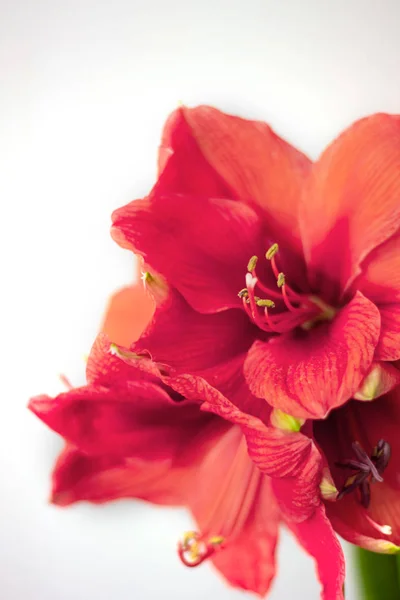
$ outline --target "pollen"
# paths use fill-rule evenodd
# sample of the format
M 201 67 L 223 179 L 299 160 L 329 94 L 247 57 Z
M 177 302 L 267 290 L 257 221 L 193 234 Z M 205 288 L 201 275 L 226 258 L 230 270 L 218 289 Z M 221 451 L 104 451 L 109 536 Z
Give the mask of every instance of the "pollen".
M 275 307 L 275 303 L 272 300 L 268 299 L 263 299 L 257 298 L 256 301 L 257 306 L 262 307 L 273 308 Z
M 250 259 L 247 266 L 247 270 L 251 273 L 255 268 L 257 264 L 258 259 L 259 258 L 255 255 L 250 258 Z
M 284 284 L 285 286 L 285 276 L 283 272 L 280 272 L 277 279 L 277 285 L 280 289 Z
M 265 255 L 265 257 L 268 259 L 266 260 L 271 260 L 279 250 L 279 247 L 277 243 L 273 243 L 267 251 Z

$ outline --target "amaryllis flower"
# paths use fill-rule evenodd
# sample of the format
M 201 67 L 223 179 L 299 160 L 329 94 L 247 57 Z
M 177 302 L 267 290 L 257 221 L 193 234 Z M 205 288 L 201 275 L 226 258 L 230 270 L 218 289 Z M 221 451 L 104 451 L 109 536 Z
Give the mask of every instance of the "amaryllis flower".
M 400 357 L 400 279 L 397 265 L 400 221 L 400 117 L 379 114 L 357 122 L 332 143 L 315 164 L 276 135 L 266 124 L 234 118 L 209 107 L 176 110 L 166 124 L 159 155 L 159 179 L 148 196 L 114 212 L 113 236 L 120 244 L 142 256 L 146 264 L 145 280 L 158 306 L 152 324 L 134 345 L 113 346 L 114 357 L 103 337 L 95 344 L 89 364 L 88 387 L 59 396 L 54 402 L 42 397 L 31 406 L 44 421 L 66 438 L 70 446 L 55 472 L 56 499 L 63 504 L 79 499 L 102 500 L 128 495 L 167 503 L 178 500 L 191 506 L 200 528 L 183 537 L 179 552 L 185 563 L 197 564 L 210 557 L 233 583 L 260 593 L 267 591 L 272 574 L 277 521 L 284 520 L 317 561 L 325 599 L 342 598 L 342 557 L 330 524 L 349 541 L 379 551 L 396 551 L 400 541 L 397 509 L 400 480 L 397 432 L 400 373 L 395 363 Z M 156 481 L 151 477 L 152 469 L 159 470 Z
M 230 117 L 208 106 L 193 109 L 181 108 L 170 117 L 165 128 L 159 155 L 160 176 L 149 196 L 114 212 L 113 237 L 122 245 L 142 255 L 149 267 L 162 275 L 180 298 L 166 309 L 152 335 L 138 342 L 157 361 L 168 364 L 178 372 L 201 376 L 225 395 L 236 407 L 259 417 L 258 410 L 234 382 L 239 372 L 253 395 L 273 407 L 271 425 L 293 418 L 303 434 L 314 435 L 340 489 L 339 500 L 329 508 L 333 521 L 357 523 L 357 528 L 336 527 L 352 542 L 384 535 L 385 542 L 364 542 L 375 549 L 392 548 L 400 542 L 400 530 L 392 509 L 399 484 L 395 408 L 400 373 L 395 364 L 400 357 L 400 250 L 400 117 L 380 114 L 357 121 L 330 145 L 315 164 L 276 135 L 266 124 Z M 277 474 L 266 465 L 262 465 L 268 476 Z M 342 463 L 342 478 L 337 471 L 336 463 Z M 381 419 L 368 417 L 377 410 Z M 387 466 L 385 484 L 381 481 Z

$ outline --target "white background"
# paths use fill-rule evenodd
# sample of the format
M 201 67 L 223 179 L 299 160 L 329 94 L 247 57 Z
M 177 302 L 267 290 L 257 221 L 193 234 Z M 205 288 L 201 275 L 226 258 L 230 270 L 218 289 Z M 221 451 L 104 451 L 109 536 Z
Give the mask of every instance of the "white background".
M 207 564 L 198 570 L 186 570 L 175 556 L 176 538 L 190 524 L 185 511 L 155 509 L 139 502 L 123 502 L 105 507 L 80 506 L 63 510 L 46 505 L 49 473 L 62 443 L 24 408 L 30 395 L 58 390 L 57 373 L 66 373 L 76 385 L 83 381 L 84 358 L 94 338 L 108 293 L 131 280 L 132 258 L 109 239 L 109 216 L 112 209 L 146 192 L 153 182 L 157 144 L 163 121 L 180 100 L 187 104 L 209 103 L 225 110 L 269 121 L 279 133 L 314 157 L 342 128 L 358 117 L 376 111 L 400 112 L 400 3 L 396 0 L 218 0 L 74 1 L 0 0 L 0 114 L 1 282 L 1 356 L 2 376 L 0 432 L 0 596 L 2 600 L 148 600 L 159 598 L 191 599 L 216 598 L 222 600 L 250 597 L 227 588 Z M 274 600 L 319 598 L 312 561 L 284 534 L 279 553 L 279 574 L 270 598 Z M 356 600 L 355 583 L 349 573 L 348 599 Z

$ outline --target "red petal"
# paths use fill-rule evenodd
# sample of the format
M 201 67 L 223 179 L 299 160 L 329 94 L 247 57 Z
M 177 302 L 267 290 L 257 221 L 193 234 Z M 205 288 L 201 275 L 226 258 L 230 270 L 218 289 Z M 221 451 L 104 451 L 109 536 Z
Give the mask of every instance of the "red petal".
M 72 446 L 67 446 L 60 456 L 55 466 L 52 478 L 51 502 L 60 506 L 66 506 L 79 501 L 88 501 L 96 503 L 102 503 L 122 498 L 137 498 L 147 500 L 157 504 L 174 505 L 181 505 L 186 502 L 188 491 L 192 486 L 195 469 L 184 467 L 171 468 L 170 461 L 156 461 L 146 462 L 134 459 L 125 459 L 120 457 L 100 456 L 93 457 L 82 453 Z
M 265 214 L 272 242 L 279 241 L 286 245 L 301 249 L 297 210 L 300 199 L 304 180 L 309 173 L 311 163 L 306 156 L 277 136 L 269 126 L 261 122 L 245 120 L 234 116 L 227 115 L 209 106 L 200 106 L 192 109 L 184 108 L 183 113 L 198 146 L 207 160 L 233 191 L 238 199 L 259 206 Z
M 134 352 L 147 351 L 155 362 L 167 364 L 177 372 L 197 373 L 213 367 L 217 369 L 219 364 L 229 360 L 247 351 L 251 345 L 258 331 L 256 327 L 251 324 L 246 314 L 241 309 L 233 309 L 213 314 L 202 314 L 192 309 L 179 293 L 171 291 L 169 298 L 156 312 L 154 320 L 151 326 L 133 347 Z
M 243 366 L 246 353 L 255 337 L 259 333 L 257 328 L 250 323 L 246 314 L 241 310 L 233 309 L 210 315 L 201 314 L 193 310 L 176 291 L 171 291 L 169 299 L 156 313 L 151 327 L 133 347 L 134 352 L 149 352 L 154 361 L 172 368 L 175 373 L 189 373 L 202 376 L 213 386 L 232 400 L 239 408 L 268 421 L 271 408 L 265 401 L 254 397 L 250 392 L 243 376 Z
M 314 167 L 308 195 L 301 212 L 303 243 L 307 261 L 311 271 L 311 280 L 314 285 L 318 284 L 319 274 L 329 272 L 329 280 L 334 283 L 334 288 L 329 289 L 325 280 L 324 298 L 336 296 L 347 287 L 360 271 L 360 264 L 373 249 L 393 235 L 400 225 L 400 117 L 378 114 L 356 122 L 328 147 Z
M 114 212 L 112 235 L 119 244 L 143 255 L 149 266 L 166 278 L 169 284 L 178 289 L 193 308 L 202 312 L 214 312 L 225 308 L 241 306 L 238 292 L 243 288 L 249 257 L 265 251 L 261 221 L 250 207 L 238 202 L 222 199 L 211 199 L 173 194 L 167 196 L 155 197 L 151 200 L 135 201 Z
M 353 287 L 361 291 L 379 306 L 382 304 L 391 304 L 400 302 L 400 233 L 398 232 L 385 242 L 373 250 L 362 263 L 362 271 L 360 275 L 354 283 Z
M 251 391 L 257 396 L 264 398 L 273 406 L 293 416 L 303 418 L 324 418 L 331 409 L 339 406 L 352 397 L 372 363 L 375 347 L 378 341 L 380 328 L 380 320 L 378 308 L 358 292 L 351 302 L 341 310 L 331 323 L 324 323 L 309 332 L 296 332 L 271 339 L 268 343 L 256 341 L 249 352 L 245 365 L 245 375 Z
M 159 179 L 153 190 L 153 194 L 175 192 L 187 194 L 203 194 L 208 197 L 233 198 L 233 194 L 222 179 L 203 156 L 196 142 L 184 117 L 184 109 L 178 109 L 171 114 L 164 127 L 159 153 Z
M 322 504 L 315 512 L 313 517 L 301 523 L 286 522 L 288 526 L 306 551 L 315 559 L 322 587 L 321 600 L 344 600 L 344 594 L 345 565 L 343 553 L 339 542 L 334 533 L 329 520 L 326 515 Z
M 244 439 L 239 428 L 234 427 L 221 437 L 205 457 L 199 469 L 190 502 L 193 513 L 199 525 L 201 534 L 207 539 L 212 536 L 222 536 L 226 539 L 222 548 L 216 552 L 213 558 L 214 564 L 232 585 L 263 595 L 268 591 L 275 572 L 275 553 L 279 516 L 279 510 L 272 493 L 269 480 L 260 473 L 248 456 Z
M 125 387 L 127 382 L 140 379 L 151 380 L 150 376 L 140 371 L 139 369 L 125 363 L 111 352 L 111 340 L 104 334 L 100 332 L 96 338 L 89 355 L 86 370 L 86 376 L 88 384 L 106 387 Z
M 309 459 L 316 464 L 312 440 L 300 433 L 285 432 L 268 426 L 258 418 L 243 412 L 229 400 L 218 390 L 212 386 L 202 377 L 188 374 L 167 376 L 158 371 L 158 376 L 169 386 L 189 400 L 203 401 L 202 409 L 216 414 L 224 419 L 240 426 L 247 440 L 249 455 L 262 472 L 273 477 L 296 477 L 306 466 Z M 315 476 L 304 479 L 305 492 L 301 495 L 307 505 L 293 507 L 293 513 L 299 512 L 300 517 L 304 518 L 305 510 L 308 515 L 310 511 L 310 498 L 313 498 L 312 505 L 320 498 L 318 468 Z M 121 357 L 129 364 L 138 364 L 154 373 L 157 368 L 156 363 L 138 361 L 134 358 L 130 358 L 128 353 L 121 351 Z
M 272 488 L 280 507 L 280 509 L 285 518 L 295 522 L 300 522 L 310 518 L 321 502 L 319 490 L 319 485 L 321 481 L 323 466 L 321 456 L 314 444 L 309 444 L 309 453 L 306 460 L 296 473 L 294 477 L 278 478 L 272 479 Z M 305 445 L 305 441 L 299 439 L 297 443 Z M 300 438 L 301 434 L 293 434 Z
M 54 399 L 44 396 L 32 399 L 28 407 L 51 428 L 77 447 L 83 452 L 93 455 L 103 455 L 139 458 L 149 460 L 165 460 L 172 461 L 177 457 L 183 455 L 191 441 L 199 432 L 215 420 L 199 411 L 198 405 L 186 402 L 174 402 L 162 388 L 151 382 L 131 382 L 124 388 L 112 389 L 88 387 L 74 389 L 60 395 Z
M 320 497 L 319 486 L 321 468 L 320 457 L 313 444 L 312 440 L 301 433 L 295 433 L 283 431 L 268 426 L 259 419 L 243 412 L 202 378 L 188 375 L 184 375 L 173 378 L 164 378 L 174 389 L 188 398 L 204 400 L 202 410 L 212 412 L 217 415 L 240 426 L 246 438 L 249 455 L 261 472 L 271 477 L 284 478 L 301 478 L 299 485 L 303 488 L 301 494 L 296 492 L 297 487 L 292 495 L 288 496 L 286 502 L 287 511 L 293 515 L 297 514 L 299 518 L 304 518 L 312 512 Z M 302 478 L 302 473 L 309 473 Z
M 381 333 L 378 344 L 376 348 L 376 357 L 378 360 L 393 361 L 400 359 L 400 304 L 386 304 L 379 307 L 381 318 Z

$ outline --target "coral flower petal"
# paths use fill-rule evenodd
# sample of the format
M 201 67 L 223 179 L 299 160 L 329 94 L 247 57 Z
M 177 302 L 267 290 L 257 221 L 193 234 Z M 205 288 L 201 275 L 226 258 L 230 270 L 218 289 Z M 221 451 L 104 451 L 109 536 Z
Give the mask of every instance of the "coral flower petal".
M 141 281 L 133 285 L 124 287 L 113 294 L 109 301 L 103 323 L 100 330 L 107 335 L 111 341 L 119 345 L 128 346 L 139 338 L 151 319 L 154 311 L 154 303 L 149 295 L 145 290 Z
M 371 251 L 394 234 L 400 226 L 400 117 L 383 114 L 378 114 L 356 122 L 343 133 L 328 147 L 314 166 L 308 192 L 305 196 L 300 215 L 304 248 L 313 286 L 323 291 L 326 299 L 338 297 L 351 283 L 360 272 L 360 264 Z
M 301 251 L 300 235 L 297 214 L 297 208 L 301 198 L 303 183 L 310 170 L 311 162 L 306 156 L 282 139 L 265 123 L 247 120 L 225 114 L 209 106 L 200 106 L 192 109 L 186 108 L 181 109 L 196 142 L 207 160 L 233 191 L 238 199 L 258 206 L 265 215 L 272 242 L 277 240 L 287 247 Z

